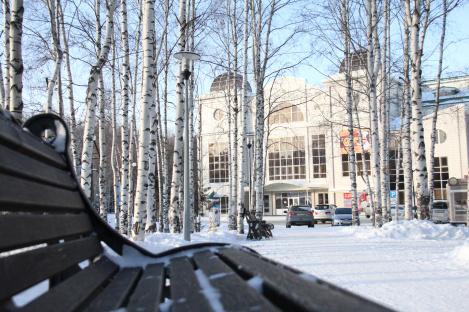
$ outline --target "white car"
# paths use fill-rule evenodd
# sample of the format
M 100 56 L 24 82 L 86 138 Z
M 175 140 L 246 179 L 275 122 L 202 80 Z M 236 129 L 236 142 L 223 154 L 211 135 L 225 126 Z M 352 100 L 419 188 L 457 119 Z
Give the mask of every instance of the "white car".
M 313 208 L 314 222 L 316 223 L 320 222 L 324 223 L 327 221 L 331 221 L 332 223 L 332 217 L 335 207 L 335 205 L 323 204 L 319 204 L 321 205 L 317 205 Z
M 337 208 L 335 210 L 331 224 L 331 226 L 352 225 L 353 221 L 352 212 L 352 208 Z

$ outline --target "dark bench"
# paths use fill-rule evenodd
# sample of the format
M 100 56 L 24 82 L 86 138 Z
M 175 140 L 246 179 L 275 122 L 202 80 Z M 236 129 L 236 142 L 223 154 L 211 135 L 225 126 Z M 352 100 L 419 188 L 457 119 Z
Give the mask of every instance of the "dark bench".
M 66 125 L 54 115 L 37 115 L 24 124 L 26 131 L 12 121 L 8 113 L 0 110 L 0 311 L 124 311 L 346 311 L 388 311 L 383 307 L 323 281 L 267 259 L 247 248 L 218 243 L 197 244 L 173 249 L 159 254 L 153 254 L 123 237 L 99 218 L 78 186 L 66 152 Z M 48 128 L 48 135 L 57 137 L 48 144 L 38 138 Z
M 247 239 L 254 240 L 260 240 L 263 238 L 272 238 L 272 234 L 271 230 L 275 229 L 274 228 L 274 224 L 268 223 L 264 220 L 260 220 L 256 218 L 254 211 L 249 211 L 245 208 L 244 213 L 245 217 L 246 215 L 246 220 L 248 224 L 248 230 Z

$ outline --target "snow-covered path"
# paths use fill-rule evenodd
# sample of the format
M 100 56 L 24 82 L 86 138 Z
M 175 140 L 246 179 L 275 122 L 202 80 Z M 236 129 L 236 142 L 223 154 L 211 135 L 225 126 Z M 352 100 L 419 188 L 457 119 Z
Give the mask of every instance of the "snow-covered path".
M 469 264 L 457 263 L 453 252 L 457 246 L 467 246 L 467 239 L 429 240 L 374 238 L 363 238 L 353 232 L 354 228 L 333 228 L 329 226 L 317 226 L 313 229 L 305 227 L 294 227 L 289 230 L 279 224 L 274 231 L 274 239 L 265 241 L 248 242 L 244 244 L 277 261 L 307 272 L 345 288 L 401 311 L 467 311 L 469 304 Z

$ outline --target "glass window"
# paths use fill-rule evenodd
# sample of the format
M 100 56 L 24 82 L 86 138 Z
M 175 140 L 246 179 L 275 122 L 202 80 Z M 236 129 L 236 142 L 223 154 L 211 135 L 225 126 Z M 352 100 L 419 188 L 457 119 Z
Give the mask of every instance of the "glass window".
M 312 135 L 312 172 L 313 178 L 326 178 L 326 160 L 325 139 L 325 135 L 321 134 L 322 135 Z
M 439 144 L 443 143 L 445 142 L 447 137 L 445 132 L 442 130 L 438 129 L 436 134 L 436 143 Z
M 295 122 L 304 121 L 304 117 L 303 114 L 298 106 L 290 103 L 285 102 L 279 104 L 272 108 L 272 111 L 269 117 L 269 124 L 288 123 Z
M 433 176 L 434 182 L 433 180 L 434 190 L 434 200 L 440 200 L 447 199 L 446 188 L 447 183 L 449 178 L 449 174 L 447 162 L 447 157 L 434 157 L 434 172 Z
M 228 182 L 229 174 L 229 168 L 228 164 L 229 160 L 228 153 L 228 144 L 224 143 L 209 143 L 209 183 L 217 183 Z
M 305 179 L 306 177 L 304 143 L 304 137 L 294 137 L 275 139 L 269 140 L 268 149 L 269 180 Z
M 365 156 L 363 160 L 363 154 L 361 153 L 356 153 L 355 156 L 356 165 L 357 169 L 357 175 L 364 175 L 364 163 L 366 163 L 367 170 L 367 174 L 371 176 L 371 169 L 370 154 L 365 152 Z M 350 167 L 349 158 L 348 154 L 342 154 L 342 170 L 343 176 L 349 176 L 350 172 Z

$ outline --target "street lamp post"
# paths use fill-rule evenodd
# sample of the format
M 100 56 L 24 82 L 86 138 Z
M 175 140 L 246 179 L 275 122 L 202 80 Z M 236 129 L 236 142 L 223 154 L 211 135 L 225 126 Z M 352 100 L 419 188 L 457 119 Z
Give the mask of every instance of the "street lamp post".
M 190 67 L 190 63 L 200 59 L 200 55 L 194 52 L 188 51 L 181 51 L 174 54 L 174 57 L 182 62 L 184 68 L 181 74 L 183 76 L 185 88 L 184 131 L 184 180 L 184 205 L 183 224 L 184 240 L 189 241 L 191 232 L 190 225 L 191 210 L 190 207 L 190 184 L 189 177 L 190 173 L 189 162 L 190 164 L 189 155 L 189 151 L 190 145 L 188 141 L 192 139 L 189 136 L 189 92 L 189 83 L 188 81 L 191 75 Z
M 252 204 L 251 200 L 252 202 L 252 174 L 251 169 L 252 171 L 251 156 L 251 146 L 252 148 L 251 138 L 248 138 L 248 142 L 247 146 L 248 150 L 248 154 L 249 180 L 249 186 L 248 197 L 249 195 L 248 202 L 248 211 L 249 213 L 252 209 L 251 204 Z

